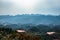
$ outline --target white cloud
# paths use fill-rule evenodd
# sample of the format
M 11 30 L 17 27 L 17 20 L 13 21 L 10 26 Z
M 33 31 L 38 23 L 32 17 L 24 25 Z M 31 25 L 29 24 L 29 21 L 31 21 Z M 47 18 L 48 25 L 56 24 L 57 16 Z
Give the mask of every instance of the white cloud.
M 9 14 L 10 15 L 23 14 L 33 14 L 31 13 L 36 14 L 42 14 L 49 15 L 47 14 L 52 15 L 60 15 L 60 0 L 3 0 L 1 1 L 0 2 L 0 16 L 1 14 L 4 15 Z

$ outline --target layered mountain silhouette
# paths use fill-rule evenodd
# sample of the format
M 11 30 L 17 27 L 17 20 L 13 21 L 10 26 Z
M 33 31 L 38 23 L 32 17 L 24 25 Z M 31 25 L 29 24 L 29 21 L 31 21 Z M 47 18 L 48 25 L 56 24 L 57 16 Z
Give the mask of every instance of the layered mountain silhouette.
M 6 16 L 2 15 L 0 17 L 0 28 L 12 28 L 13 30 L 17 29 L 21 29 L 25 30 L 29 32 L 41 32 L 41 33 L 49 31 L 53 31 L 60 32 L 60 16 L 56 16 L 46 15 L 41 15 L 35 14 L 37 15 L 18 15 L 14 16 L 4 15 Z
M 60 16 L 56 16 L 46 15 L 37 15 L 39 14 L 32 15 L 34 14 L 30 15 L 25 15 L 27 14 L 23 15 L 18 15 L 14 16 L 4 15 L 5 16 L 1 15 L 0 18 L 0 24 L 60 24 Z

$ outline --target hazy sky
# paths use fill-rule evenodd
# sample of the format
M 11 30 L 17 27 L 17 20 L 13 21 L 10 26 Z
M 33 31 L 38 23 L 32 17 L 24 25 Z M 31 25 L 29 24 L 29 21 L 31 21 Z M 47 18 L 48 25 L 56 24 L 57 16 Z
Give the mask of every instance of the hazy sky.
M 0 15 L 9 15 L 7 14 L 11 15 L 22 14 L 38 14 L 51 15 L 60 15 L 60 0 L 0 0 Z

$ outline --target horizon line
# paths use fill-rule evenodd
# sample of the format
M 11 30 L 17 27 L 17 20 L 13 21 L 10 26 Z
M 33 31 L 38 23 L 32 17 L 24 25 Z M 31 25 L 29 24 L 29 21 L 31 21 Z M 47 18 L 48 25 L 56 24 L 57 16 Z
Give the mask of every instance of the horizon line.
M 54 14 L 56 15 L 48 14 L 14 14 L 16 15 L 12 14 L 0 14 L 0 16 L 12 16 L 23 15 L 40 15 L 51 16 L 60 16 L 60 15 L 56 14 L 58 15 Z

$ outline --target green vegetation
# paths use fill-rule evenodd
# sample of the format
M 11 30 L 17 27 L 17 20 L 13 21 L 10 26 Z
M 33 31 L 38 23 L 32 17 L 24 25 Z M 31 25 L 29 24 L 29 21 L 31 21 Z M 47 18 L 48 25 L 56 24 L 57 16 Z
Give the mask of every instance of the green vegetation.
M 33 35 L 26 32 L 22 33 L 24 32 L 20 33 L 9 28 L 0 28 L 0 40 L 42 40 L 41 37 L 37 36 L 38 35 Z
M 0 25 L 0 40 L 52 40 L 52 38 L 45 33 L 48 32 L 48 31 L 51 32 L 52 31 L 60 33 L 60 26 L 58 25 L 51 28 L 49 26 L 46 26 L 46 25 L 36 25 L 36 26 L 33 26 L 33 25 L 32 26 L 29 25 L 27 26 L 26 25 L 22 25 L 22 27 L 17 29 L 10 28 L 10 26 L 9 25 L 3 26 L 3 25 Z M 19 32 L 17 32 L 16 30 L 25 30 L 26 32 L 21 32 L 19 33 Z M 27 27 L 24 29 L 24 27 Z M 28 29 L 26 30 L 26 29 Z M 11 26 L 12 27 L 12 26 Z M 13 27 L 14 27 L 14 26 Z M 24 27 L 23 27 L 24 26 Z M 22 27 L 23 27 L 23 28 Z M 29 28 L 28 28 L 29 27 Z M 59 34 L 60 35 L 60 34 Z M 60 36 L 59 36 L 60 37 Z

